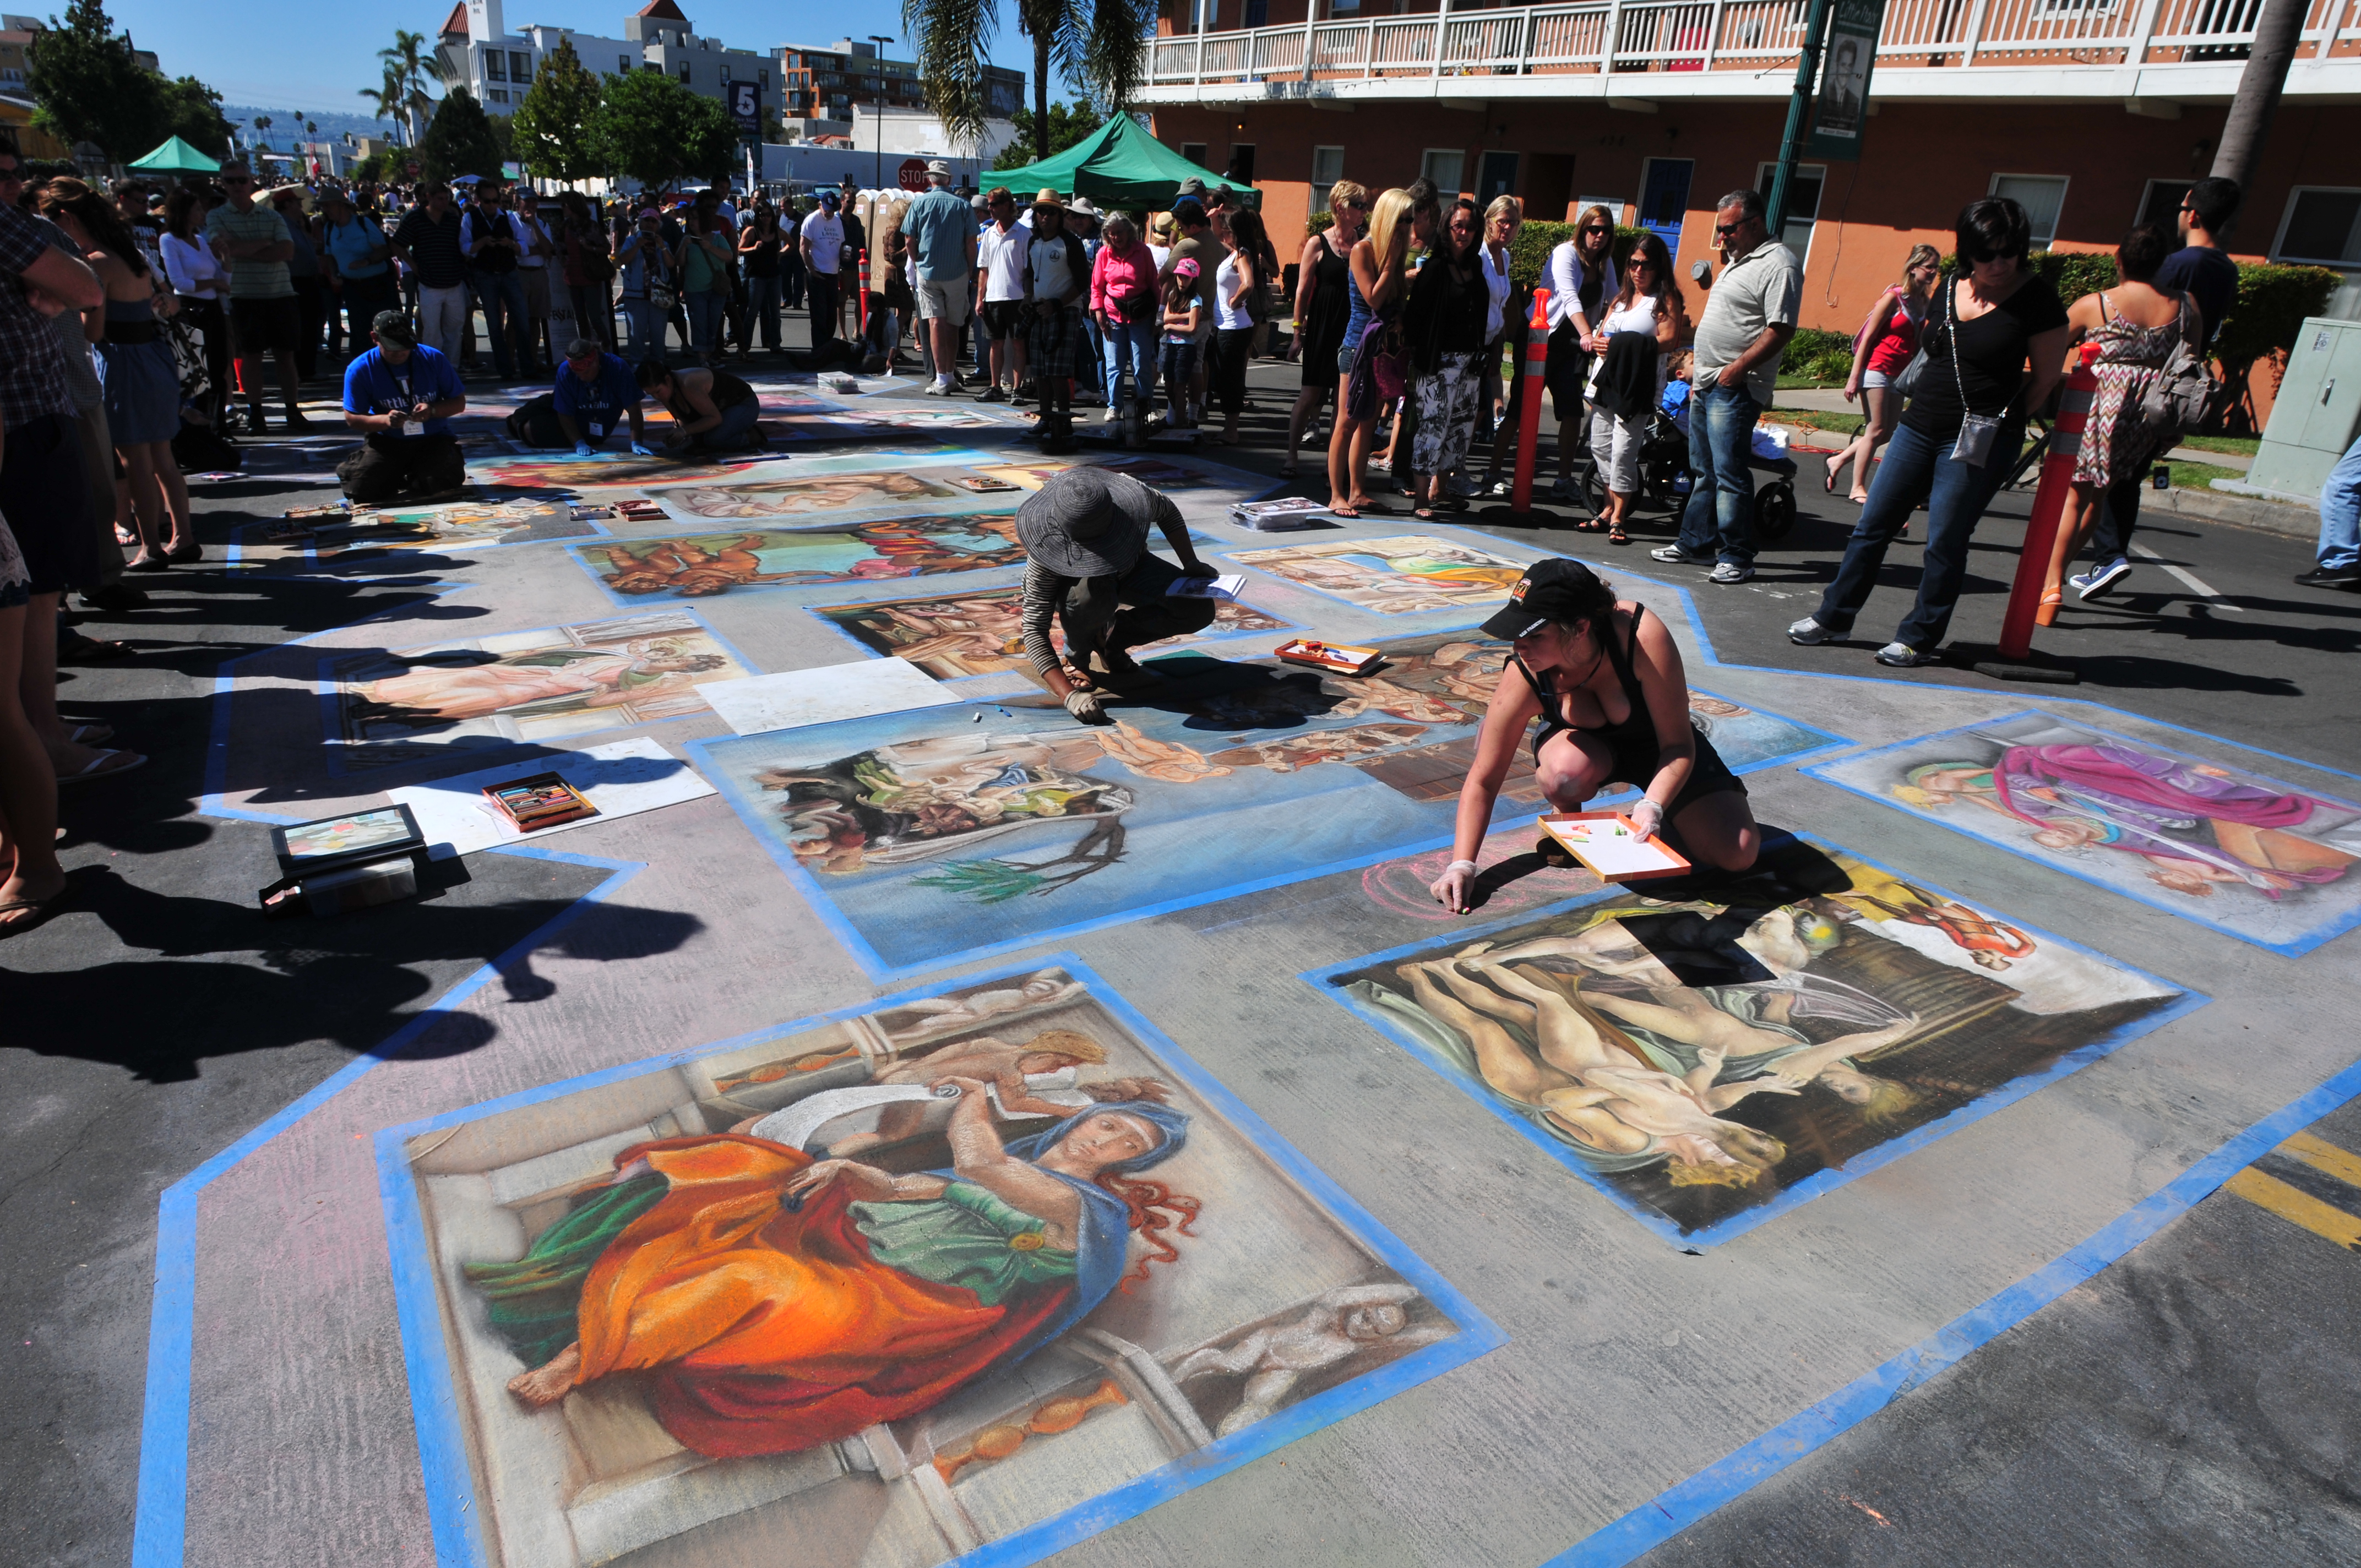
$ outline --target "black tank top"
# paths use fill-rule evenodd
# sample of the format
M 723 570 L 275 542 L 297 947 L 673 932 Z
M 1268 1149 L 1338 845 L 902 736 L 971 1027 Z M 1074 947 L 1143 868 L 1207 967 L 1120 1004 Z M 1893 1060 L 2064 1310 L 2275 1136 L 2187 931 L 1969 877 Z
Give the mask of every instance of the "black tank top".
M 1630 710 L 1625 720 L 1594 727 L 1574 726 L 1564 718 L 1564 695 L 1543 685 L 1520 658 L 1511 657 L 1541 704 L 1543 728 L 1532 742 L 1537 760 L 1542 746 L 1558 731 L 1572 730 L 1596 737 L 1609 747 L 1619 766 L 1630 763 L 1652 768 L 1663 749 L 1631 659 L 1641 624 L 1648 611 L 1643 605 L 1632 615 L 1629 641 L 1619 642 L 1610 632 L 1603 638 L 1604 652 L 1626 696 Z M 1615 776 L 1630 781 L 1628 773 L 1620 770 Z
M 1323 231 L 1318 236 L 1322 249 L 1321 258 L 1314 264 L 1315 286 L 1313 302 L 1315 315 L 1324 323 L 1332 316 L 1340 326 L 1349 313 L 1350 301 L 1348 289 L 1349 263 L 1346 258 L 1336 251 Z

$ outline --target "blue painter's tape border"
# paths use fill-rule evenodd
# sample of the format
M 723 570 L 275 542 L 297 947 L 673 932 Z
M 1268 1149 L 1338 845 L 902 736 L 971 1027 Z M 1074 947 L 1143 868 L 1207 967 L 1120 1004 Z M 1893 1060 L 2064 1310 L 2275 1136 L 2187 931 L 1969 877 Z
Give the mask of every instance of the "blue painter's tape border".
M 1764 1482 L 1944 1371 L 2117 1261 L 2185 1213 L 2236 1172 L 2291 1135 L 2361 1094 L 2361 1064 L 2356 1064 L 2233 1137 L 2172 1181 L 2080 1245 L 1826 1398 L 1817 1401 L 1730 1454 L 1599 1530 L 1545 1564 L 1543 1568 L 1620 1568 Z
M 1621 895 L 1622 890 L 1612 888 L 1464 929 L 1455 927 L 1447 941 L 1437 933 L 1389 949 L 1301 972 L 1298 978 L 1404 1048 L 1660 1238 L 1683 1250 L 1700 1250 L 1730 1241 L 1984 1118 L 2213 1001 L 2211 997 L 2012 917 L 2007 923 L 2044 942 L 2179 993 L 2160 1006 L 2060 1057 L 2048 1069 L 2016 1078 L 1944 1116 L 1850 1158 L 1841 1168 L 1825 1168 L 1786 1189 L 1768 1202 L 1697 1231 L 1686 1233 L 1664 1215 L 1640 1204 L 1510 1108 L 1481 1080 L 1465 1072 L 1389 1016 L 1360 1005 L 1336 984 L 1336 977 L 1453 943 L 1462 943 Z M 1766 839 L 1766 850 L 1790 839 L 1844 855 L 1900 878 L 1902 872 L 1831 841 L 1798 834 Z M 1950 898 L 1958 896 L 1937 883 L 1911 877 L 1912 884 Z
M 1064 941 L 1087 933 L 1446 848 L 1453 842 L 1450 831 L 1375 848 L 1365 854 L 1114 912 L 1093 919 L 1052 927 L 899 965 L 890 962 L 859 930 L 821 882 L 797 861 L 768 827 L 764 802 L 746 795 L 728 769 L 715 764 L 709 749 L 742 741 L 747 737 L 721 736 L 684 741 L 697 766 L 837 939 L 873 980 L 894 982 L 1044 943 Z M 1778 720 L 1826 742 L 1802 751 L 1762 759 L 1733 769 L 1741 776 L 1846 749 L 1853 743 L 1758 706 L 1752 711 Z M 1510 830 L 1536 820 L 1539 813 L 1514 812 L 1494 817 L 1487 835 Z M 1595 804 L 1608 804 L 1638 794 L 1633 788 L 1600 797 Z M 998 708 L 992 698 L 974 698 L 968 707 Z M 1162 657 L 1191 652 L 1186 646 Z
M 2361 924 L 2361 903 L 2285 941 L 2273 942 L 2208 918 L 2184 903 L 2177 904 L 2136 887 L 2125 887 L 2097 877 L 2063 860 L 2032 854 L 2010 843 L 1964 828 L 1944 816 L 1908 810 L 1881 793 L 1831 774 L 1834 762 L 1804 769 L 1807 775 L 1917 821 L 1927 822 L 2010 855 L 2013 859 L 2066 875 L 2128 901 L 2155 908 L 2233 939 L 2287 957 L 2301 957 Z M 2093 726 L 2037 707 L 1918 736 L 1858 752 L 1842 760 L 1847 767 L 1991 727 L 2035 718 L 2095 730 L 2103 736 L 2196 764 L 2220 765 L 2216 759 L 2195 756 Z M 2305 792 L 2336 806 L 2361 812 L 2361 803 Z M 2291 790 L 2303 788 L 2282 780 L 2270 780 Z
M 450 1008 L 489 983 L 508 966 L 533 952 L 597 904 L 602 903 L 644 869 L 644 863 L 577 855 L 540 846 L 515 846 L 489 851 L 609 871 L 606 880 L 478 970 L 389 1036 L 165 1190 L 160 1201 L 132 1551 L 132 1568 L 181 1568 L 185 1546 L 199 1200 L 203 1189 L 261 1146 L 334 1098 L 372 1068 L 398 1057 L 449 1014 Z
M 946 983 L 966 986 L 1060 965 L 1179 1078 L 1354 1238 L 1408 1282 L 1457 1326 L 1459 1333 L 1305 1400 L 1230 1437 L 956 1559 L 961 1568 L 1013 1568 L 1037 1561 L 1506 1343 L 1508 1337 L 1464 1296 L 1072 953 L 1058 952 L 771 1026 L 724 1040 L 569 1079 L 379 1131 L 375 1141 L 398 1308 L 437 1559 L 441 1568 L 482 1568 L 482 1532 L 492 1528 L 478 1501 L 444 1333 L 442 1305 L 404 1144 L 417 1135 L 552 1100 L 939 992 Z

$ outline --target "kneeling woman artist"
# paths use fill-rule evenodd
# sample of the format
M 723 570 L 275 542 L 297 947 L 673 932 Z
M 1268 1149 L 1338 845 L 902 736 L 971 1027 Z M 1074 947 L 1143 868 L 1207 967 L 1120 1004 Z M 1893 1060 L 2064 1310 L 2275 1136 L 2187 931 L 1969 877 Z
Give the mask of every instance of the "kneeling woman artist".
M 1454 913 L 1466 913 L 1478 868 L 1475 861 L 1515 750 L 1536 717 L 1542 721 L 1532 749 L 1540 781 L 1553 810 L 1576 810 L 1612 781 L 1639 786 L 1644 795 L 1625 811 L 1644 839 L 1660 831 L 1692 861 L 1734 872 L 1752 866 L 1761 844 L 1743 786 L 1690 718 L 1683 660 L 1664 624 L 1636 601 L 1619 601 L 1608 585 L 1580 562 L 1551 558 L 1528 566 L 1509 604 L 1483 625 L 1486 635 L 1512 641 L 1513 652 L 1494 690 L 1477 741 L 1476 759 L 1459 796 L 1453 862 L 1430 889 Z M 1545 835 L 1539 852 L 1554 865 L 1572 863 L 1563 849 Z

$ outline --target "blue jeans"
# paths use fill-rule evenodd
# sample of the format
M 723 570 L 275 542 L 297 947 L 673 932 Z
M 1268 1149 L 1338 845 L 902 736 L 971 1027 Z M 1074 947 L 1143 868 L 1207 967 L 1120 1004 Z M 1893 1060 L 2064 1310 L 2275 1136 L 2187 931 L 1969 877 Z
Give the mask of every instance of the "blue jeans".
M 2004 424 L 1985 466 L 1972 466 L 1950 457 L 1951 440 L 1934 440 L 1905 425 L 1896 429 L 1885 451 L 1841 564 L 1811 619 L 1836 633 L 1848 633 L 1873 587 L 1889 543 L 1905 527 L 1914 510 L 1923 499 L 1930 514 L 1922 576 L 1914 607 L 1899 626 L 1893 640 L 1919 652 L 1931 652 L 1942 643 L 1963 581 L 1971 533 L 1998 488 L 2013 467 L 2022 442 L 2022 422 Z
M 1748 464 L 1752 433 L 1761 408 L 1745 389 L 1718 383 L 1690 399 L 1688 446 L 1692 488 L 1682 520 L 1678 545 L 1690 555 L 1710 553 L 1719 538 L 1720 562 L 1750 566 L 1754 558 L 1753 486 Z
M 1149 400 L 1157 378 L 1159 329 L 1154 322 L 1126 323 L 1118 321 L 1103 334 L 1106 407 L 1115 409 L 1119 376 L 1128 368 L 1136 378 L 1137 394 L 1144 405 Z
M 783 291 L 782 303 L 786 309 L 800 309 L 804 299 L 806 269 L 798 250 L 791 246 L 783 246 L 780 258 L 781 269 L 779 278 Z
M 2361 565 L 2361 440 L 2356 440 L 2334 466 L 2323 487 L 2320 504 L 2321 530 L 2318 549 L 2318 566 L 2332 570 L 2347 570 Z
M 711 290 L 687 293 L 682 297 L 691 329 L 691 345 L 696 352 L 708 356 L 719 355 L 720 345 L 720 328 L 729 296 L 725 290 Z
M 511 378 L 518 373 L 514 346 L 510 336 L 511 329 L 522 334 L 529 322 L 522 277 L 513 271 L 506 273 L 472 272 L 468 277 L 484 317 L 487 334 L 490 339 L 497 375 Z
M 636 298 L 626 296 L 620 302 L 627 322 L 628 334 L 626 356 L 635 364 L 652 358 L 661 361 L 664 356 L 664 320 L 652 302 L 643 297 Z
M 1085 313 L 1081 319 L 1086 352 L 1078 347 L 1075 368 L 1075 375 L 1079 389 L 1086 393 L 1104 392 L 1105 389 L 1094 383 L 1101 379 L 1106 354 L 1105 339 L 1094 318 Z
M 1198 362 L 1199 347 L 1194 342 L 1167 342 L 1160 343 L 1161 374 L 1173 405 L 1173 417 L 1168 422 L 1177 427 L 1193 428 L 1195 421 L 1190 415 L 1188 405 L 1191 383 Z
M 779 313 L 782 302 L 782 279 L 774 274 L 768 277 L 749 277 L 746 280 L 750 322 L 747 331 L 747 345 L 750 349 L 758 328 L 766 350 L 779 349 L 781 327 Z
M 720 411 L 720 421 L 719 424 L 690 438 L 688 444 L 691 450 L 737 450 L 743 446 L 745 435 L 756 426 L 761 411 L 759 400 L 750 400 Z

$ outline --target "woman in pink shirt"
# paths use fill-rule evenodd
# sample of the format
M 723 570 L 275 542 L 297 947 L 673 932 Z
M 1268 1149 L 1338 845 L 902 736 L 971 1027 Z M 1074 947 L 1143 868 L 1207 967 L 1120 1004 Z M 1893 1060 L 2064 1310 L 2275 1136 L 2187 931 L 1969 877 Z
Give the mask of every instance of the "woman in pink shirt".
M 1915 356 L 1930 294 L 1940 270 L 1938 254 L 1931 244 L 1916 245 L 1906 259 L 1902 280 L 1883 293 L 1857 335 L 1854 363 L 1843 393 L 1847 400 L 1860 400 L 1866 418 L 1862 428 L 1847 446 L 1828 460 L 1825 488 L 1832 494 L 1839 476 L 1849 462 L 1854 469 L 1850 500 L 1865 504 L 1875 451 L 1893 433 L 1906 399 L 1889 385 Z
M 1135 223 L 1126 214 L 1114 214 L 1104 221 L 1102 244 L 1093 263 L 1089 291 L 1089 313 L 1103 334 L 1108 419 L 1111 423 L 1116 415 L 1118 377 L 1128 367 L 1136 378 L 1137 394 L 1145 409 L 1156 377 L 1158 332 L 1159 323 L 1158 268 L 1153 250 L 1144 242 Z

